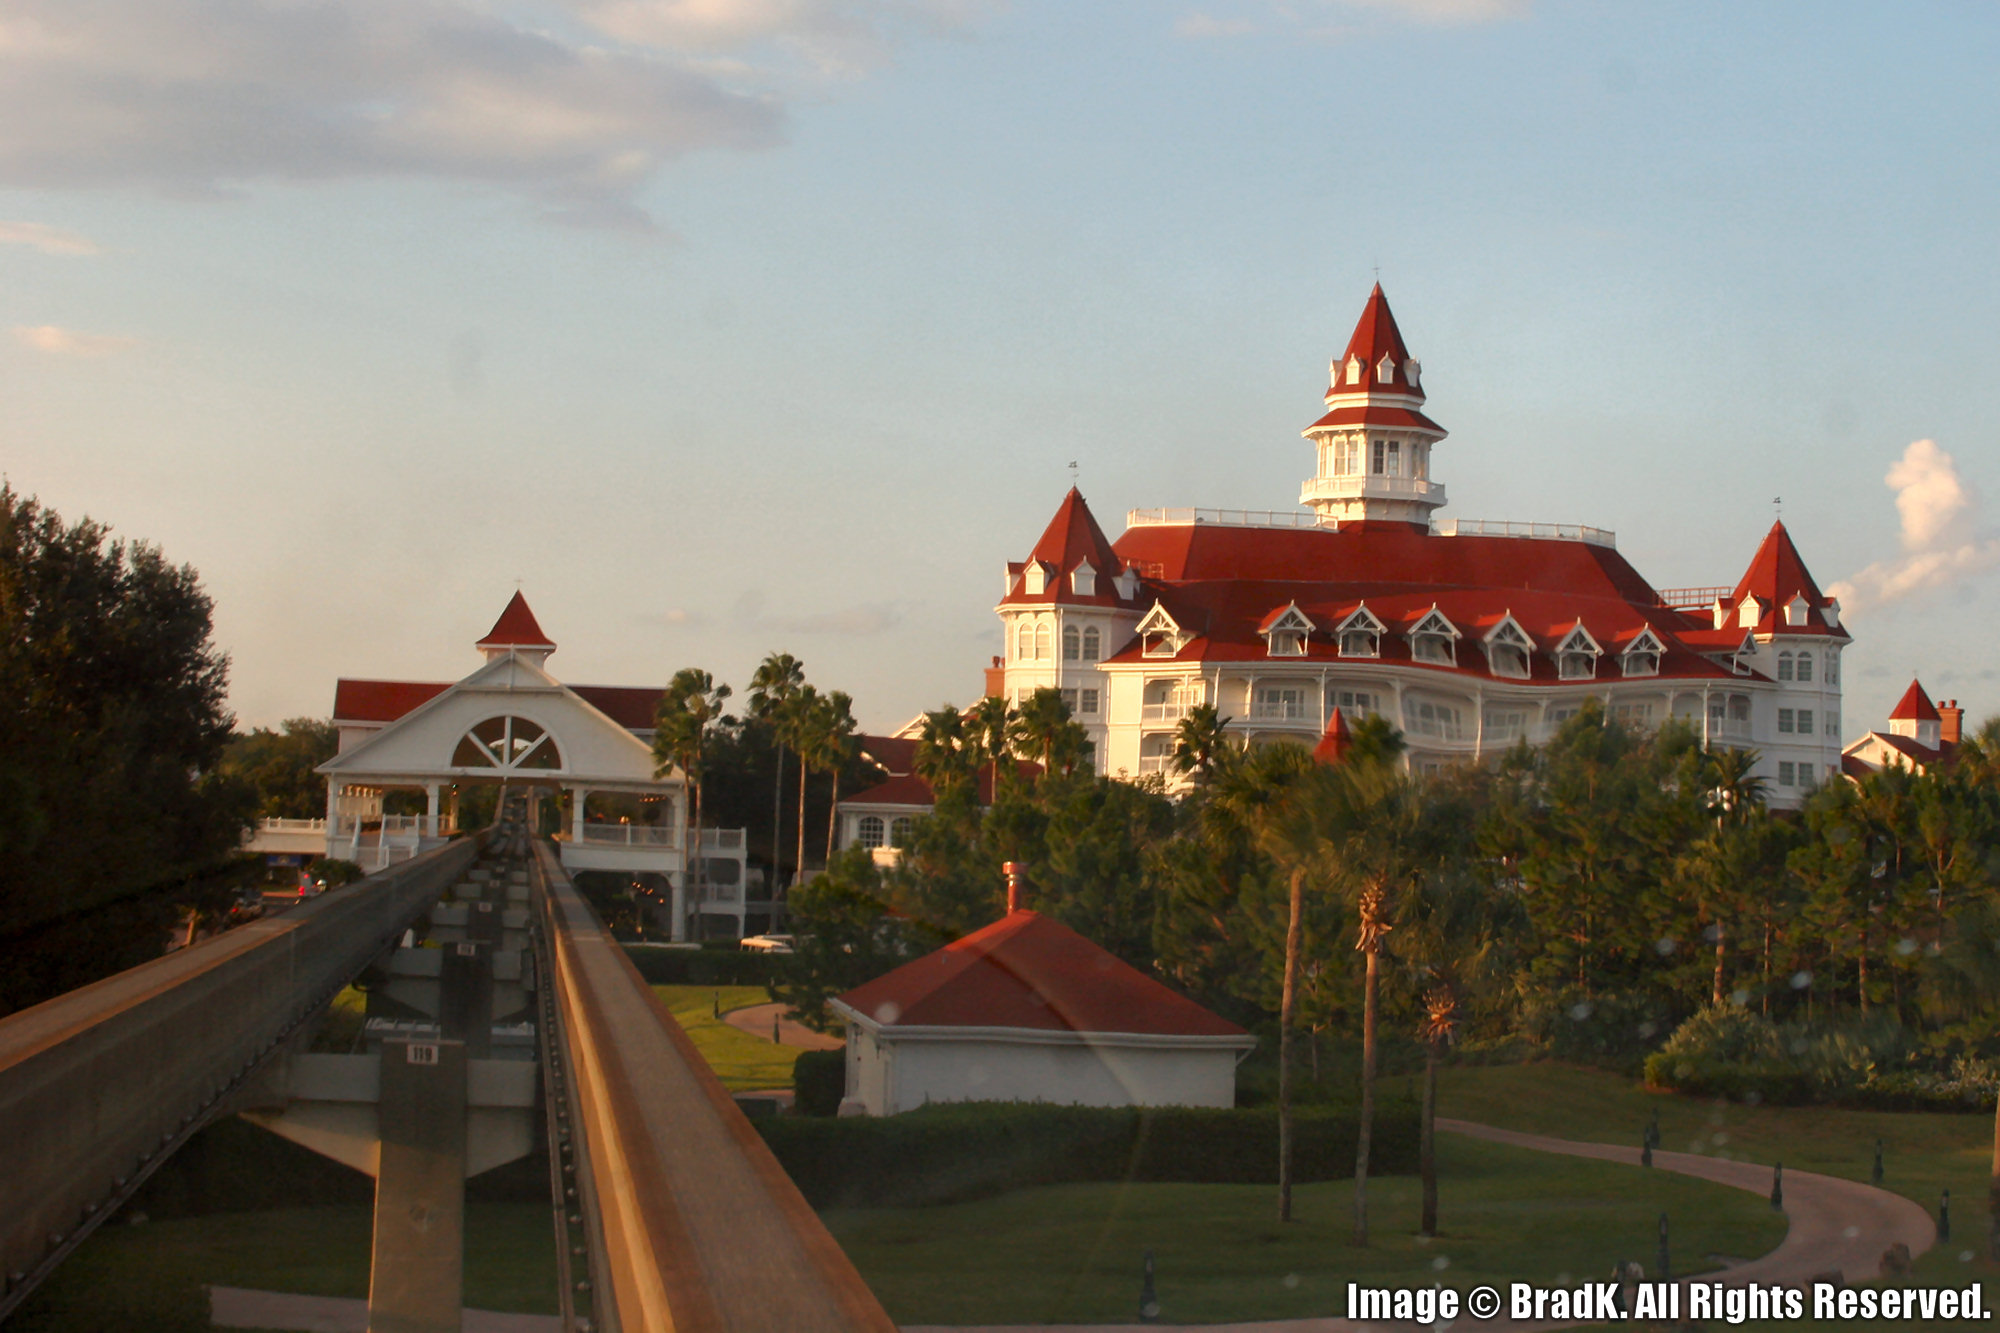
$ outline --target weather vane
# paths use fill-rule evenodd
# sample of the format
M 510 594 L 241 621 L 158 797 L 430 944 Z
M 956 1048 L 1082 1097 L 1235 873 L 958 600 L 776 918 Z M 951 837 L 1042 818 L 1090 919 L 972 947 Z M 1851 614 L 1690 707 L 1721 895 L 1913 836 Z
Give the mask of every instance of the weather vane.
M 1071 460 L 1068 464 L 1073 487 L 1077 482 L 1079 473 L 1079 466 L 1077 461 Z
M 1774 515 L 1778 517 L 1782 517 L 1782 497 L 1774 497 L 1772 502 L 1774 507 Z

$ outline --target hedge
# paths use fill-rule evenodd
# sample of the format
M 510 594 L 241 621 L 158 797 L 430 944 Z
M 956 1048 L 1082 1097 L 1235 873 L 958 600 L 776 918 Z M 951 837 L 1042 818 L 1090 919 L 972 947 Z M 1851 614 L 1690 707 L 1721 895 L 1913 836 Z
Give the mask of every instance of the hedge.
M 844 1049 L 802 1051 L 793 1065 L 795 1107 L 800 1114 L 818 1117 L 833 1117 L 845 1095 L 846 1054 Z
M 1276 1183 L 1277 1119 L 1275 1109 L 1097 1108 L 1025 1104 L 957 1104 L 886 1117 L 816 1118 L 790 1116 L 756 1123 L 759 1131 L 812 1206 L 910 1206 L 956 1202 L 1025 1187 L 1072 1182 Z M 1295 1112 L 1294 1179 L 1301 1183 L 1352 1178 L 1358 1121 L 1352 1108 L 1310 1107 Z M 1397 1100 L 1377 1110 L 1370 1171 L 1405 1175 L 1417 1169 L 1418 1119 L 1416 1108 Z
M 626 946 L 626 952 L 648 985 L 769 985 L 775 976 L 776 956 L 737 949 L 679 949 Z

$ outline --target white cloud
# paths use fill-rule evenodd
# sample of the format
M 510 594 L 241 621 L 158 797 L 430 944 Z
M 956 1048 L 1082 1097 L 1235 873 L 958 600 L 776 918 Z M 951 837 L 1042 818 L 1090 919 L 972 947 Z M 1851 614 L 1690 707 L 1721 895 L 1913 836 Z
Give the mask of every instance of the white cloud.
M 1982 525 L 1982 504 L 1975 489 L 1961 477 L 1953 457 L 1928 438 L 1912 442 L 1885 475 L 1885 484 L 1895 491 L 1901 526 L 1902 556 L 1874 563 L 1828 589 L 1849 610 L 1888 603 L 1920 592 L 1950 585 L 2000 564 L 2000 538 Z
M 136 339 L 122 336 L 83 333 L 53 325 L 18 326 L 13 329 L 14 337 L 24 345 L 47 354 L 90 357 L 104 356 L 123 351 L 136 345 Z
M 1255 22 L 1244 18 L 1223 19 L 1205 12 L 1195 11 L 1184 14 L 1176 21 L 1173 29 L 1175 36 L 1192 39 L 1228 38 L 1253 34 L 1260 30 Z
M 148 187 L 182 195 L 217 195 L 250 183 L 405 177 L 490 183 L 528 194 L 555 216 L 589 222 L 644 223 L 634 199 L 664 164 L 693 151 L 765 149 L 781 140 L 788 60 L 824 69 L 863 69 L 881 63 L 895 40 L 961 29 L 990 7 L 989 0 L 523 0 L 505 7 L 464 0 L 9 0 L 0 10 L 0 188 Z
M 51 255 L 84 256 L 98 254 L 98 246 L 86 236 L 42 224 L 20 221 L 0 221 L 0 244 L 8 244 L 29 246 Z

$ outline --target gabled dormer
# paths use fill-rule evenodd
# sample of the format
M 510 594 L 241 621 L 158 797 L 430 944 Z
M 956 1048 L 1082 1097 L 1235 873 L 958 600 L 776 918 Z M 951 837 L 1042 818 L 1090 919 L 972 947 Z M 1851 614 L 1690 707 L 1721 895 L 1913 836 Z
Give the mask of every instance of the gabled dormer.
M 1666 645 L 1649 625 L 1623 649 L 1620 655 L 1621 674 L 1628 678 L 1658 676 Z
M 1718 595 L 1711 607 L 1713 622 L 1713 628 L 1718 630 L 1723 628 L 1727 625 L 1731 615 L 1731 606 L 1725 596 Z
M 1335 628 L 1335 636 L 1339 654 L 1342 658 L 1378 658 L 1381 654 L 1381 640 L 1387 629 L 1386 625 L 1367 608 L 1364 601 Z
M 1189 638 L 1160 602 L 1156 601 L 1140 622 L 1136 630 L 1142 646 L 1142 656 L 1150 658 L 1171 658 L 1176 656 Z
M 1765 602 L 1754 594 L 1746 594 L 1738 603 L 1736 609 L 1738 626 L 1747 629 L 1755 629 L 1762 619 L 1765 612 Z
M 1039 560 L 1031 560 L 1026 565 L 1023 574 L 1022 590 L 1027 596 L 1039 597 L 1047 591 L 1051 572 L 1049 566 Z
M 1413 661 L 1448 666 L 1456 666 L 1455 647 L 1462 634 L 1434 604 L 1407 634 Z
M 1527 679 L 1531 674 L 1531 656 L 1534 646 L 1532 638 L 1508 611 L 1482 639 L 1490 672 L 1497 677 Z
M 1604 651 L 1579 619 L 1575 624 L 1557 643 L 1551 654 L 1556 664 L 1558 679 L 1570 681 L 1595 679 L 1598 660 Z
M 1841 606 L 1837 597 L 1829 597 L 1825 606 L 1820 609 L 1824 623 L 1831 628 L 1840 629 Z
M 1266 617 L 1258 632 L 1266 640 L 1268 657 L 1301 657 L 1306 655 L 1308 639 L 1317 627 L 1297 606 L 1294 601 Z
M 1128 565 L 1122 569 L 1113 582 L 1118 600 L 1128 602 L 1133 601 L 1139 591 L 1140 575 L 1136 567 Z
M 1097 571 L 1088 559 L 1084 559 L 1072 570 L 1070 576 L 1071 590 L 1080 596 L 1095 596 Z

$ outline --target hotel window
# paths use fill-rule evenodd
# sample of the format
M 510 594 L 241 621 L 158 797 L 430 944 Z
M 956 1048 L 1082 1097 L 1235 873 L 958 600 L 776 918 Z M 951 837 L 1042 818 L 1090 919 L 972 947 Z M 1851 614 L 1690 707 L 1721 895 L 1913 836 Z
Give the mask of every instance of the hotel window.
M 1794 720 L 1795 716 L 1794 710 L 1787 708 L 1779 708 L 1777 714 L 1777 731 L 1786 734 L 1795 734 Z
M 1419 633 L 1412 636 L 1412 657 L 1419 661 L 1450 665 L 1456 664 L 1452 639 L 1447 635 L 1439 633 Z
M 1795 677 L 1795 672 L 1793 654 L 1788 651 L 1779 653 L 1777 663 L 1777 680 L 1782 681 L 1792 681 Z
M 1595 675 L 1596 655 L 1586 651 L 1565 651 L 1559 655 L 1559 675 L 1563 680 L 1593 679 Z
M 1525 735 L 1528 729 L 1529 714 L 1526 710 L 1488 706 L 1483 712 L 1483 739 L 1488 743 L 1499 743 L 1513 741 Z
M 1580 705 L 1562 705 L 1552 707 L 1548 710 L 1547 717 L 1548 724 L 1552 727 L 1556 727 L 1578 716 L 1581 711 Z
M 1812 653 L 1802 651 L 1796 657 L 1796 679 L 1801 682 L 1812 682 L 1814 674 Z
M 890 844 L 895 847 L 903 847 L 907 845 L 914 828 L 914 821 L 910 816 L 898 817 L 891 822 L 889 832 Z
M 1081 634 L 1078 626 L 1066 625 L 1063 630 L 1063 660 L 1068 661 L 1079 661 L 1081 656 Z
M 1052 637 L 1050 628 L 1045 625 L 1037 627 L 1035 633 L 1035 661 L 1047 661 L 1052 660 Z
M 1290 656 L 1304 656 L 1306 649 L 1306 635 L 1304 631 L 1289 629 L 1273 630 L 1269 637 L 1269 655 L 1273 657 Z
M 1016 633 L 1016 659 L 1024 661 L 1033 659 L 1033 631 L 1032 626 L 1024 622 L 1018 626 Z
M 1838 710 L 1828 710 L 1824 716 L 1824 724 L 1825 734 L 1830 737 L 1838 737 L 1840 729 Z
M 1829 684 L 1836 684 L 1839 680 L 1839 659 L 1837 653 L 1831 651 L 1827 657 L 1825 677 L 1825 682 Z
M 1097 626 L 1088 626 L 1083 629 L 1082 638 L 1081 660 L 1091 662 L 1099 660 L 1101 655 L 1101 633 Z
M 1351 720 L 1376 714 L 1381 706 L 1379 696 L 1369 692 L 1346 689 L 1328 688 L 1326 695 L 1326 703 L 1329 710 L 1338 709 Z
M 1307 696 L 1305 687 L 1289 686 L 1264 686 L 1256 689 L 1252 713 L 1254 718 L 1296 720 L 1306 717 Z
M 1796 781 L 1797 773 L 1797 767 L 1792 761 L 1781 761 L 1779 765 L 1779 772 L 1778 785 L 1782 787 L 1792 787 L 1800 784 Z
M 1427 479 L 1428 461 L 1428 448 L 1423 445 L 1413 443 L 1411 451 L 1411 477 L 1421 480 Z
M 1458 740 L 1463 738 L 1463 725 L 1460 710 L 1449 705 L 1407 696 L 1404 701 L 1405 730 L 1413 734 L 1449 740 Z
M 1531 668 L 1527 652 L 1520 646 L 1512 642 L 1496 641 L 1488 647 L 1490 669 L 1494 675 L 1522 679 L 1529 678 Z
M 1143 636 L 1143 655 L 1149 657 L 1174 657 L 1179 650 L 1177 636 L 1167 631 L 1150 631 Z
M 1341 632 L 1339 641 L 1341 657 L 1374 658 L 1379 656 L 1379 636 L 1375 631 L 1364 629 L 1352 629 Z
M 878 848 L 884 845 L 886 830 L 884 821 L 880 816 L 868 815 L 858 820 L 856 845 L 866 848 Z
M 1612 715 L 1615 721 L 1636 728 L 1650 728 L 1653 724 L 1655 705 L 1649 702 L 1642 703 L 1619 703 L 1612 708 Z
M 1080 691 L 1078 712 L 1083 715 L 1096 715 L 1099 711 L 1099 691 L 1094 688 L 1085 688 Z
M 1798 734 L 1809 735 L 1814 734 L 1814 712 L 1810 709 L 1800 709 L 1797 714 L 1797 722 L 1796 729 Z

